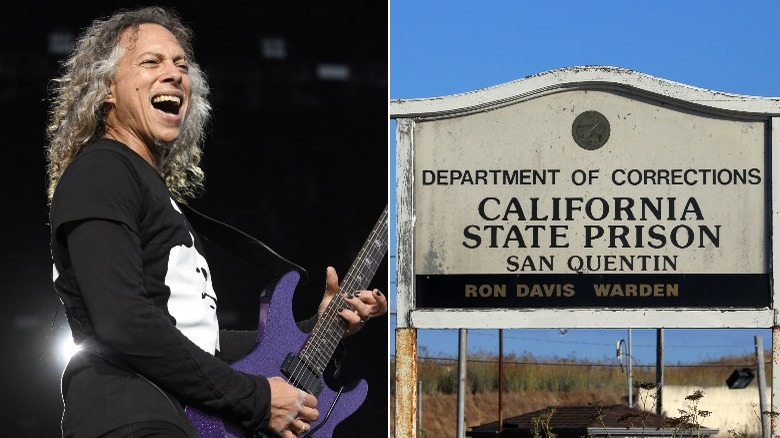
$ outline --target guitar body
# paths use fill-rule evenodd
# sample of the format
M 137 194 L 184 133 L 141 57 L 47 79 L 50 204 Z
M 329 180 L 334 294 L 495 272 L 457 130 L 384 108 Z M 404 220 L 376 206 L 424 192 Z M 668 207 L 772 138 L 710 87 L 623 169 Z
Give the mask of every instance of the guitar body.
M 309 335 L 300 331 L 293 317 L 291 302 L 300 275 L 296 272 L 291 271 L 281 277 L 275 282 L 267 286 L 261 299 L 260 312 L 260 320 L 257 345 L 248 355 L 231 365 L 234 369 L 250 374 L 270 377 L 277 376 L 286 378 L 279 368 L 290 353 L 296 354 L 308 339 Z M 310 430 L 304 437 L 331 437 L 336 426 L 360 407 L 367 395 L 367 383 L 361 379 L 350 387 L 339 391 L 334 391 L 323 382 L 322 392 L 317 396 L 320 418 L 311 424 Z M 243 438 L 247 436 L 240 427 L 192 407 L 188 406 L 184 409 L 192 423 L 202 438 Z

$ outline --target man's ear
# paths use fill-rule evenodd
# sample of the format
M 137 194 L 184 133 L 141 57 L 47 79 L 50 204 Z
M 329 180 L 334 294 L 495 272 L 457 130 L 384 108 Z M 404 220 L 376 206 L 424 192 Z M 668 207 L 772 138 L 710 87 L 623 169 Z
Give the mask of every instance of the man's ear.
M 114 86 L 113 82 L 109 85 L 109 90 L 108 94 L 104 100 L 104 103 L 111 104 L 115 104 L 115 100 L 114 96 L 115 96 L 114 90 Z

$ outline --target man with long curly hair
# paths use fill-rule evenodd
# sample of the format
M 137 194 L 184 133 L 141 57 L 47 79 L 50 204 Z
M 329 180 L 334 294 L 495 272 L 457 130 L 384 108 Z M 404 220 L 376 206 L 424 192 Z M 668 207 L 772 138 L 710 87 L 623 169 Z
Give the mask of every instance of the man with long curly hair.
M 65 408 L 61 422 L 64 437 L 197 436 L 182 406 L 194 406 L 239 424 L 249 435 L 272 434 L 290 438 L 308 430 L 310 423 L 318 418 L 317 399 L 277 377 L 256 376 L 235 371 L 221 358 L 238 357 L 252 347 L 254 338 L 241 332 L 220 332 L 216 316 L 216 295 L 199 239 L 179 207 L 202 189 L 204 175 L 199 166 L 205 126 L 211 115 L 205 76 L 193 58 L 192 33 L 174 11 L 156 7 L 120 11 L 87 27 L 63 64 L 63 74 L 52 82 L 52 103 L 47 131 L 51 241 L 55 289 L 64 305 L 73 336 L 82 349 L 71 359 L 62 377 L 62 392 Z M 386 298 L 376 290 L 345 298 L 352 308 L 340 311 L 348 334 L 357 332 L 367 318 L 386 313 Z M 338 291 L 338 276 L 329 268 L 320 313 Z

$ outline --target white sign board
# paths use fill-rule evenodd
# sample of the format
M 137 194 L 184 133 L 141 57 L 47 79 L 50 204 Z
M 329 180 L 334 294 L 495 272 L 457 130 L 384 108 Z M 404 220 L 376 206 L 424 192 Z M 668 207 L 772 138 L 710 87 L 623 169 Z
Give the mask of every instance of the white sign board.
M 480 327 L 518 328 L 529 327 L 768 327 L 773 325 L 772 255 L 772 148 L 778 145 L 772 134 L 780 108 L 778 99 L 729 95 L 703 90 L 621 69 L 592 67 L 559 70 L 462 95 L 391 102 L 391 115 L 398 120 L 398 327 L 435 328 Z

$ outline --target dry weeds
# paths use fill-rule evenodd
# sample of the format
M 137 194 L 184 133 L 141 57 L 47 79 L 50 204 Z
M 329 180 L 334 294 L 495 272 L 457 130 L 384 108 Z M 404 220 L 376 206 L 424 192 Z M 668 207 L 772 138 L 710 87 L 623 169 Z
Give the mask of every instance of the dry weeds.
M 567 392 L 526 391 L 507 393 L 503 394 L 503 419 L 551 406 L 582 405 L 590 402 L 597 401 L 605 405 L 625 402 L 625 398 L 611 391 L 585 390 Z M 422 438 L 450 438 L 456 435 L 457 394 L 430 393 L 422 395 L 421 405 L 422 413 Z M 466 428 L 489 422 L 496 421 L 498 417 L 498 392 L 467 393 L 465 402 Z M 393 426 L 395 422 L 391 417 L 391 435 L 394 436 Z M 391 402 L 391 412 L 396 400 L 392 397 Z

